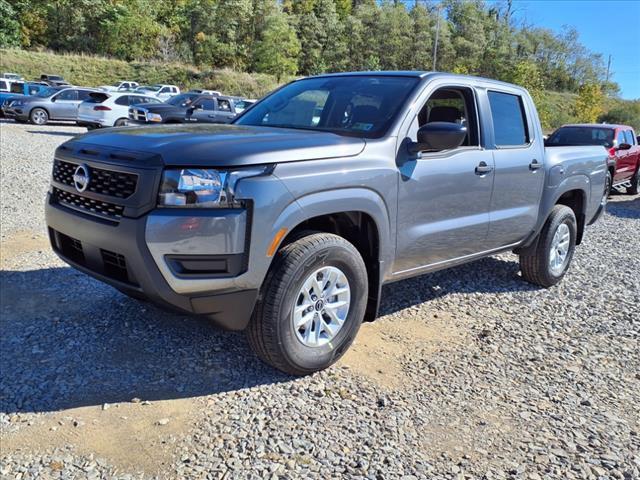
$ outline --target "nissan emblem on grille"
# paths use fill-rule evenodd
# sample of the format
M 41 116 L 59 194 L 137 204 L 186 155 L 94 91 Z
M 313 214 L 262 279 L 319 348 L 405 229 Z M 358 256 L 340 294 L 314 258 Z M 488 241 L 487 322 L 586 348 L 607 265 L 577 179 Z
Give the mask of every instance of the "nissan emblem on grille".
M 75 170 L 73 177 L 74 186 L 78 192 L 84 192 L 87 188 L 89 186 L 90 180 L 89 167 L 83 164 L 78 166 Z

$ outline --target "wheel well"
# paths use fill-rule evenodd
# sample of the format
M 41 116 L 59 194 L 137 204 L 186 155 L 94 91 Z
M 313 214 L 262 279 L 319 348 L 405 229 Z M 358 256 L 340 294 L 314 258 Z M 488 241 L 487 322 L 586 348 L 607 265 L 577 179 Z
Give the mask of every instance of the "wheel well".
M 31 114 L 35 109 L 39 109 L 44 110 L 47 114 L 48 117 L 50 117 L 50 114 L 47 108 L 45 108 L 47 107 L 38 106 L 31 108 L 29 111 L 29 119 L 31 115 Z
M 311 218 L 302 222 L 289 232 L 281 244 L 285 245 L 292 242 L 304 231 L 317 231 L 339 235 L 354 245 L 361 255 L 367 268 L 369 288 L 367 307 L 365 315 L 365 321 L 371 321 L 376 318 L 380 298 L 379 233 L 375 222 L 371 216 L 363 212 L 357 211 L 350 211 L 328 214 Z
M 555 204 L 567 206 L 573 210 L 577 221 L 577 232 L 576 245 L 580 244 L 583 236 L 586 218 L 585 212 L 586 206 L 585 193 L 581 190 L 570 190 L 570 191 L 563 193 Z

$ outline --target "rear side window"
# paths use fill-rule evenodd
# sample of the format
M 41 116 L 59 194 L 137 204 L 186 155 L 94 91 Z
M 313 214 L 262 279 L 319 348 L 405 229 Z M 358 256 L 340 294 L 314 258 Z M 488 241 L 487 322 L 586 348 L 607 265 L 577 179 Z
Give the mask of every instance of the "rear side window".
M 37 94 L 40 90 L 41 89 L 37 86 L 29 86 L 28 89 L 28 95 L 33 95 Z
M 520 96 L 501 92 L 489 91 L 488 95 L 493 122 L 495 141 L 496 146 L 520 146 L 528 144 L 530 139 L 526 121 L 522 99 Z
M 78 98 L 83 101 L 88 99 L 93 92 L 91 91 L 83 90 L 79 90 L 78 93 Z
M 131 97 L 127 96 L 129 95 L 123 95 L 125 96 L 120 96 L 120 97 L 116 99 L 114 103 L 121 106 L 127 106 L 131 103 L 130 100 Z
M 109 95 L 102 93 L 97 92 L 94 92 L 90 93 L 89 98 L 85 101 L 89 103 L 97 103 L 95 104 L 103 103 L 108 97 L 109 99 Z
M 231 106 L 229 101 L 228 100 L 220 99 L 218 101 L 218 108 L 220 111 L 224 111 L 231 112 Z

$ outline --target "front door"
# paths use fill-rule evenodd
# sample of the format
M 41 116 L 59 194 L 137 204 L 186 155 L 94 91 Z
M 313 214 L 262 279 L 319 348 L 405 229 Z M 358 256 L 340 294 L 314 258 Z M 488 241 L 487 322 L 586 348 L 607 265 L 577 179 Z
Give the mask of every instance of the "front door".
M 493 157 L 491 152 L 480 148 L 478 119 L 475 92 L 469 87 L 452 86 L 439 88 L 431 95 L 414 120 L 409 132 L 409 140 L 415 141 L 418 127 L 430 122 L 452 122 L 466 125 L 468 133 L 463 145 L 453 150 L 425 152 L 418 158 L 414 158 L 401 146 L 398 161 L 400 168 L 398 196 L 397 235 L 397 248 L 394 273 L 400 275 L 486 250 L 485 244 L 489 222 L 489 207 L 493 183 Z
M 68 120 L 77 118 L 77 108 L 79 104 L 78 97 L 78 91 L 74 89 L 63 90 L 63 91 L 54 97 L 55 101 L 52 105 L 50 115 L 52 119 L 61 119 Z
M 545 172 L 544 165 L 544 152 L 541 139 L 537 142 L 534 124 L 531 118 L 531 109 L 517 91 L 491 91 L 486 92 L 493 126 L 493 152 L 495 167 L 494 189 L 491 201 L 489 238 L 487 244 L 489 248 L 499 248 L 521 241 L 533 231 L 537 223 Z

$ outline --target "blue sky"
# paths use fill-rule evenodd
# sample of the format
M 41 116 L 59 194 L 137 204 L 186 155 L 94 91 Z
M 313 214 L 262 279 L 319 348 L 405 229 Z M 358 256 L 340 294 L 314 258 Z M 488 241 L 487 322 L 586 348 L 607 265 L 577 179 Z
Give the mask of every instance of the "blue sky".
M 611 69 L 612 73 L 611 79 L 620 85 L 622 99 L 640 99 L 640 0 L 515 0 L 512 5 L 517 18 L 533 25 L 560 31 L 564 25 L 570 25 L 576 28 L 579 33 L 581 42 L 591 51 L 603 54 L 605 65 L 609 54 L 612 55 Z

